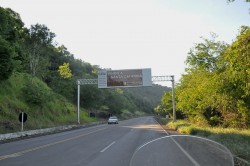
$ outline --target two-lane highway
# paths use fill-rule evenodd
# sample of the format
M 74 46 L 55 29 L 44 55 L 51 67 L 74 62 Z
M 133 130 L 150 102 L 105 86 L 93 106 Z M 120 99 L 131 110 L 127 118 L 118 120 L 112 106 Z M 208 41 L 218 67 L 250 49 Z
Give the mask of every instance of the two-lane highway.
M 233 157 L 227 148 L 217 143 L 200 137 L 180 135 L 172 136 L 168 136 L 167 132 L 155 121 L 153 117 L 143 117 L 129 120 L 122 121 L 117 125 L 108 125 L 108 124 L 64 132 L 40 137 L 32 138 L 4 144 L 0 144 L 0 166 L 86 166 L 164 166 L 162 165 L 171 166 L 209 166 L 213 165 L 224 166 L 233 166 Z
M 28 139 L 18 141 L 4 144 L 0 144 L 0 166 L 15 166 L 19 165 L 32 166 L 56 165 L 65 166 L 97 166 L 102 165 L 117 166 L 115 165 L 124 166 L 129 166 L 131 158 L 135 150 L 141 145 L 149 141 L 166 135 L 166 133 L 154 119 L 153 117 L 144 117 L 123 121 L 122 121 L 117 125 L 102 125 L 81 129 L 69 131 L 61 133 Z

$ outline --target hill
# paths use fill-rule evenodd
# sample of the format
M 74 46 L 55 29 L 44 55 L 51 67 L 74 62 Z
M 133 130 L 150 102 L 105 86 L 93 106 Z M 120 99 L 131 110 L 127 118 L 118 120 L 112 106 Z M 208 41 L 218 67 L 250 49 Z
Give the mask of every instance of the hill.
M 76 109 L 76 105 L 61 95 L 55 92 L 45 83 L 39 79 L 26 73 L 21 73 L 15 72 L 8 80 L 0 82 L 0 133 L 13 132 L 20 131 L 20 123 L 18 119 L 20 113 L 23 112 L 27 113 L 28 119 L 25 125 L 25 130 L 36 129 L 72 124 L 76 124 L 77 120 Z M 153 109 L 160 101 L 163 92 L 166 88 L 155 84 L 153 87 L 141 87 L 129 89 L 130 88 L 120 89 L 114 89 L 98 90 L 92 86 L 93 89 L 107 95 L 103 100 L 108 105 L 103 105 L 98 109 L 94 107 L 88 107 L 87 109 L 81 108 L 81 115 L 80 119 L 81 123 L 86 123 L 95 121 L 104 116 L 100 113 L 106 113 L 105 115 L 112 113 L 120 116 L 120 118 L 128 118 L 141 115 L 152 114 Z M 89 118 L 89 112 L 95 112 L 97 117 L 93 118 Z M 89 105 L 85 100 L 84 104 L 85 105 Z
M 77 84 L 76 83 L 77 79 L 97 78 L 97 74 L 102 68 L 79 59 L 74 58 L 74 55 L 70 53 L 64 45 L 58 46 L 54 40 L 56 34 L 52 32 L 46 25 L 40 24 L 31 25 L 30 28 L 25 27 L 19 14 L 8 8 L 0 8 L 0 97 L 0 122 L 1 127 L 0 132 L 9 132 L 18 131 L 20 127 L 18 120 L 19 113 L 23 111 L 28 114 L 28 120 L 25 126 L 28 129 L 41 128 L 76 123 Z M 134 89 L 123 89 L 119 88 L 109 89 L 98 89 L 96 85 L 86 85 L 81 87 L 80 92 L 81 110 L 81 122 L 87 122 L 97 120 L 96 118 L 106 118 L 113 113 L 121 118 L 127 118 L 149 114 L 152 114 L 155 106 L 160 103 L 160 99 L 166 89 L 167 88 L 154 85 L 152 88 L 143 87 Z M 93 113 L 95 118 L 89 118 Z
M 55 126 L 61 125 L 74 124 L 76 121 L 76 107 L 71 103 L 64 97 L 56 93 L 43 82 L 36 78 L 32 78 L 29 74 L 21 73 L 15 73 L 8 80 L 0 82 L 0 133 L 20 131 L 20 123 L 18 119 L 20 113 L 24 112 L 28 115 L 28 119 L 25 125 L 25 129 L 37 129 Z M 82 122 L 89 122 L 95 120 L 88 117 L 87 114 L 82 111 L 81 118 Z

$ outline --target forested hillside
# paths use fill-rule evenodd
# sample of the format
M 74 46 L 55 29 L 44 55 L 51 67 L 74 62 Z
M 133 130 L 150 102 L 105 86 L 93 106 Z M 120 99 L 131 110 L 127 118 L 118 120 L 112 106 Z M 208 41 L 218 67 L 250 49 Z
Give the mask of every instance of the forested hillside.
M 25 27 L 18 13 L 8 8 L 7 9 L 0 7 L 0 102 L 0 113 L 1 127 L 9 131 L 16 130 L 18 123 L 17 119 L 18 115 L 21 111 L 28 112 L 29 116 L 28 125 L 31 128 L 40 128 L 55 124 L 75 123 L 76 117 L 77 87 L 75 80 L 85 78 L 97 78 L 98 71 L 101 67 L 93 65 L 80 59 L 76 59 L 64 45 L 57 45 L 55 39 L 56 34 L 51 32 L 49 28 L 42 24 L 33 25 L 29 28 Z M 87 118 L 87 113 L 92 112 L 103 117 L 109 114 L 115 114 L 122 117 L 129 117 L 146 114 L 152 114 L 154 108 L 158 103 L 166 88 L 161 86 L 155 85 L 151 88 L 142 87 L 137 89 L 98 89 L 96 85 L 81 86 L 81 96 L 80 96 L 82 112 L 83 112 L 81 121 L 86 122 L 94 120 Z
M 188 66 L 186 70 L 186 74 L 183 75 L 180 82 L 177 86 L 176 91 L 177 110 L 190 120 L 197 123 L 214 126 L 246 128 L 250 128 L 250 27 L 242 26 L 237 37 L 232 44 L 228 44 L 216 40 L 216 35 L 212 34 L 210 39 L 203 39 L 203 42 L 195 44 L 195 46 L 189 52 L 186 62 Z M 171 94 L 165 94 L 160 105 L 158 106 L 156 111 L 162 114 L 171 113 L 170 108 Z

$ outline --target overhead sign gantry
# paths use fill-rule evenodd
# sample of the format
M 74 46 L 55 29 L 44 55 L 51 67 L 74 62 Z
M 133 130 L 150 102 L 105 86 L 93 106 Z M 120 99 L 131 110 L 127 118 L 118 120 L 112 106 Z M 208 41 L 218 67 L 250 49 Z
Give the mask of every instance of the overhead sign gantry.
M 81 79 L 77 80 L 78 89 L 77 110 L 78 124 L 80 124 L 80 85 L 94 84 L 98 84 L 98 88 L 106 88 L 125 87 L 129 87 L 148 86 L 152 86 L 152 82 L 172 81 L 172 94 L 173 114 L 173 119 L 175 122 L 176 118 L 175 108 L 174 87 L 174 77 L 173 75 L 169 76 L 151 76 L 151 71 L 150 67 L 145 69 L 136 69 L 116 70 L 100 70 L 98 73 L 98 79 Z

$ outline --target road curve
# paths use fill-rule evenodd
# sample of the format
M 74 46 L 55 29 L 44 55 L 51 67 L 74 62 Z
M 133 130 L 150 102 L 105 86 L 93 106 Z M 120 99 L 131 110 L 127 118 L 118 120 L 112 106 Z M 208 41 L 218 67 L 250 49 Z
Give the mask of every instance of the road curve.
M 204 139 L 192 136 L 168 136 L 168 133 L 155 121 L 153 117 L 142 117 L 124 121 L 120 121 L 119 125 L 110 125 L 106 124 L 59 133 L 2 144 L 0 144 L 0 166 L 48 166 L 98 166 L 102 165 L 107 166 L 164 166 L 184 166 L 225 165 L 229 166 L 233 164 L 233 160 L 227 149 L 217 143 Z

